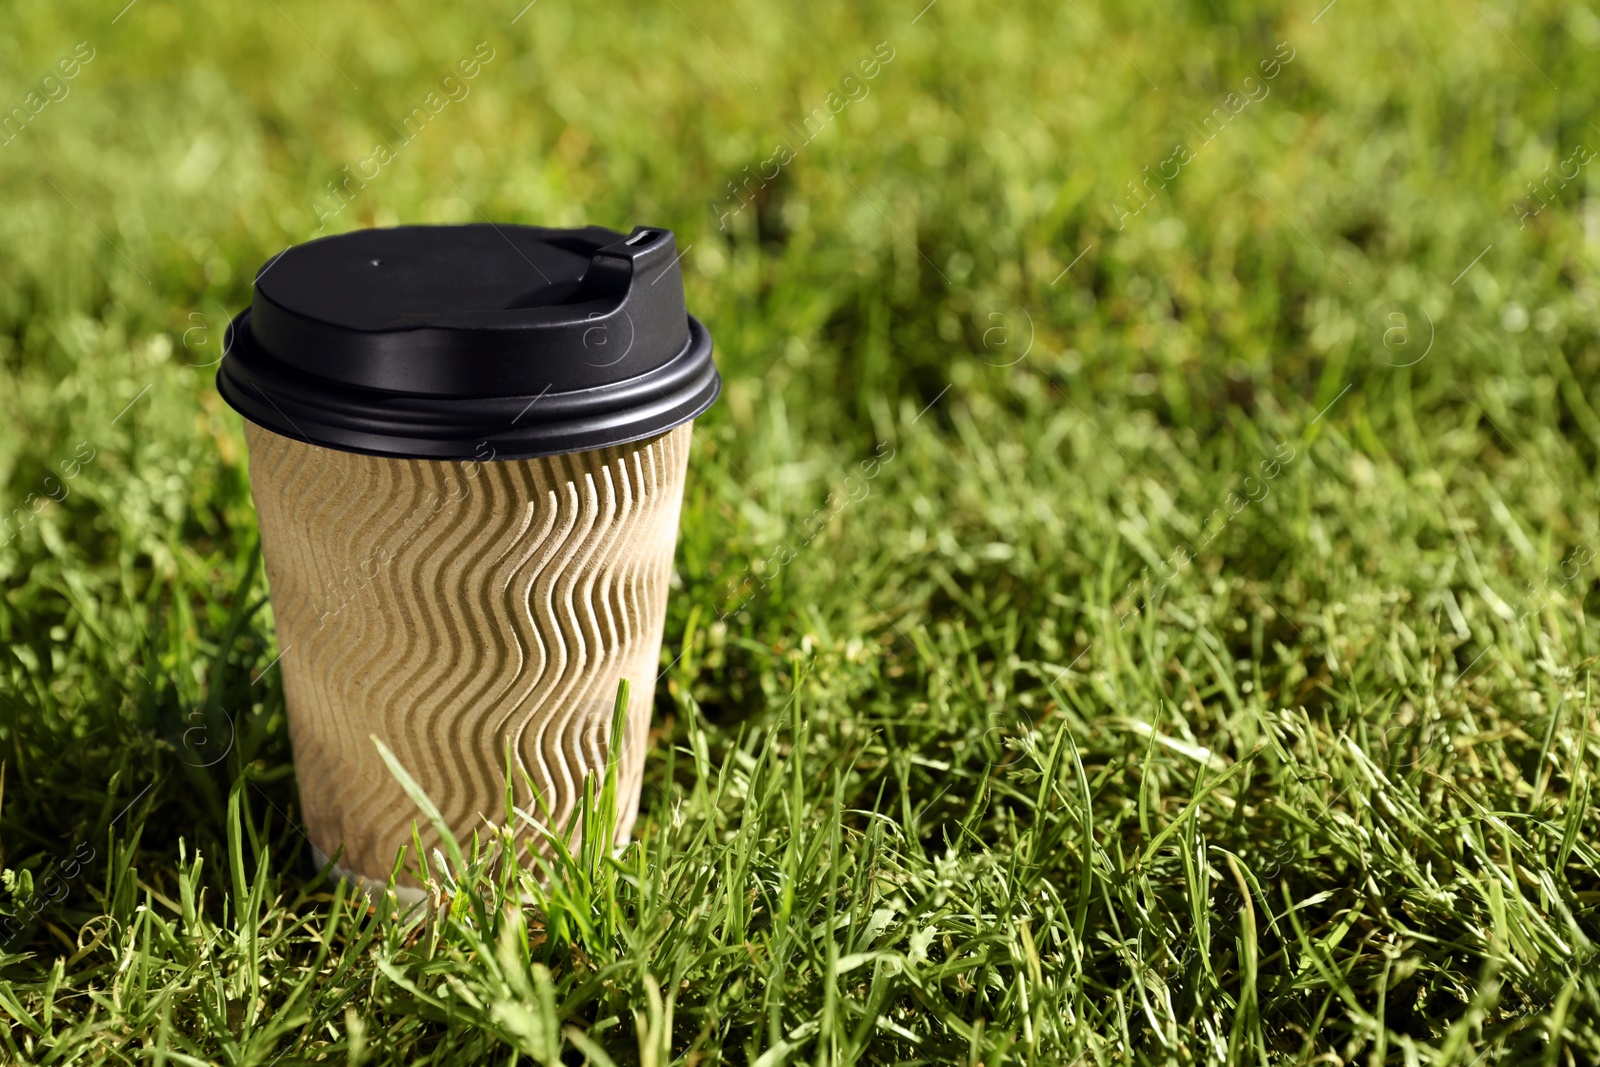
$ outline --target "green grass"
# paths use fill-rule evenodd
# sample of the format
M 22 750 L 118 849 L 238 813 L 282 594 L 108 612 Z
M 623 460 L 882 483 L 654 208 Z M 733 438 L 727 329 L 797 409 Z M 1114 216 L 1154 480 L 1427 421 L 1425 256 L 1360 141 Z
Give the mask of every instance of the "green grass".
M 1600 550 L 1600 199 L 1577 146 L 1600 151 L 1600 18 L 1575 4 L 1430 3 L 938 4 L 568 3 L 438 4 L 22 3 L 0 24 L 0 104 L 10 109 L 83 40 L 94 56 L 0 153 L 0 500 L 15 525 L 0 532 L 0 867 L 0 1058 L 29 1063 L 874 1063 L 1582 1064 L 1600 1062 L 1600 821 L 1596 805 L 1595 580 Z M 434 923 L 360 906 L 313 871 L 303 836 L 238 422 L 211 384 L 224 324 L 268 255 L 316 233 L 328 191 L 485 40 L 495 52 L 472 82 L 327 223 L 328 228 L 476 219 L 675 228 L 692 308 L 713 328 L 727 390 L 697 428 L 638 840 L 615 859 L 580 850 L 551 877 L 430 856 Z M 882 41 L 893 55 L 808 145 L 795 130 Z M 1134 215 L 1125 183 L 1177 163 L 1180 140 L 1193 158 Z M 782 141 L 794 157 L 735 215 L 727 184 L 772 166 Z M 1381 344 L 1391 301 L 1406 301 L 1411 347 Z M 1533 215 L 1528 184 L 1563 168 L 1575 175 Z M 1247 83 L 1283 42 L 1294 55 L 1270 82 Z M 1194 131 L 1220 106 L 1228 120 L 1209 144 Z

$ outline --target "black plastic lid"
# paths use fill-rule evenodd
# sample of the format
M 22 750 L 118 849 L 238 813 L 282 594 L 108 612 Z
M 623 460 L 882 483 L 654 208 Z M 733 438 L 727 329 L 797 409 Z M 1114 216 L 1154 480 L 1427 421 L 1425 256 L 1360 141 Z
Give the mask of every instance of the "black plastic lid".
M 662 433 L 705 412 L 721 390 L 708 331 L 687 313 L 673 235 L 665 229 L 641 227 L 628 236 L 604 228 L 560 229 L 493 224 L 359 230 L 290 247 L 257 272 L 251 307 L 232 321 L 217 381 L 220 394 L 238 413 L 275 433 L 344 451 L 413 458 L 526 458 L 622 444 Z

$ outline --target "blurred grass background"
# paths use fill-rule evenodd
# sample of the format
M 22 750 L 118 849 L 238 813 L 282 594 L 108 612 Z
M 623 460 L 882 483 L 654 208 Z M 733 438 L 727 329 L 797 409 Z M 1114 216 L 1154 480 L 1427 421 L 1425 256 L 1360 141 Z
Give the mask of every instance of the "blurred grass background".
M 0 849 L 5 881 L 0 1038 L 14 1061 L 646 1063 L 1600 1063 L 1592 656 L 1600 408 L 1600 206 L 1592 195 L 1600 16 L 1578 4 L 1189 1 L 1178 5 L 725 2 L 263 5 L 20 3 L 0 23 L 0 108 L 23 118 L 0 149 L 0 584 Z M 294 820 L 295 790 L 238 420 L 212 388 L 224 327 L 267 257 L 318 232 L 330 193 L 483 43 L 494 56 L 323 228 L 476 221 L 675 229 L 692 309 L 713 329 L 726 393 L 697 430 L 639 845 L 540 912 L 456 906 L 425 932 L 354 907 L 313 872 Z M 1174 180 L 1129 194 L 1182 143 L 1194 154 Z M 795 132 L 833 93 L 848 101 L 809 143 Z M 1229 120 L 1209 144 L 1196 131 L 1220 106 Z M 885 454 L 864 496 L 848 478 Z M 1269 82 L 1260 62 L 1293 53 Z

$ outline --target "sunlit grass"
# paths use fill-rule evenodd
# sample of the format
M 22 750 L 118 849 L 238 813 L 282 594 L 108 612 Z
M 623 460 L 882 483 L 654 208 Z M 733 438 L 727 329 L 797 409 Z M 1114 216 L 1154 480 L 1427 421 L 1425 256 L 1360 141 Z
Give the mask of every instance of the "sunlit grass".
M 84 41 L 94 55 L 0 152 L 0 642 L 1 1056 L 20 1062 L 756 1063 L 1592 1063 L 1600 1060 L 1593 598 L 1600 535 L 1594 471 L 1600 452 L 1600 210 L 1590 196 L 1600 18 L 1562 5 L 995 5 L 509 4 L 488 10 L 396 5 L 52 5 L 19 4 L 0 30 L 0 105 L 19 104 Z M 451 854 L 403 857 L 433 888 L 422 914 L 375 906 L 316 875 L 300 831 L 268 590 L 260 573 L 240 425 L 211 386 L 224 328 L 259 264 L 286 244 L 345 227 L 482 219 L 675 229 L 693 311 L 711 326 L 727 389 L 696 431 L 640 822 L 631 846 L 507 862 L 488 831 Z M 363 184 L 346 181 L 480 44 L 494 57 Z

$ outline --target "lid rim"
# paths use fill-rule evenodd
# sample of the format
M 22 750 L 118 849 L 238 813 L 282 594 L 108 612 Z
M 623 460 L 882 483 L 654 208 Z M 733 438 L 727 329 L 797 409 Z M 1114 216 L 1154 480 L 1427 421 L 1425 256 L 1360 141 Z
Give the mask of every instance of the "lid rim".
M 526 459 L 624 445 L 664 433 L 703 414 L 721 394 L 721 379 L 713 362 L 710 332 L 692 315 L 686 316 L 689 339 L 677 356 L 649 372 L 615 383 L 530 397 L 462 398 L 389 393 L 321 379 L 286 366 L 261 350 L 250 332 L 248 309 L 231 322 L 216 385 L 222 397 L 241 416 L 271 432 L 320 447 L 397 459 L 478 460 Z M 517 425 L 519 415 L 541 404 L 543 421 Z

